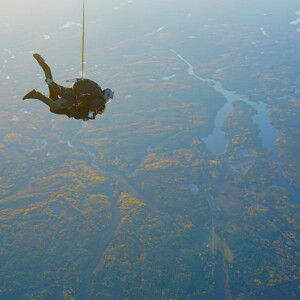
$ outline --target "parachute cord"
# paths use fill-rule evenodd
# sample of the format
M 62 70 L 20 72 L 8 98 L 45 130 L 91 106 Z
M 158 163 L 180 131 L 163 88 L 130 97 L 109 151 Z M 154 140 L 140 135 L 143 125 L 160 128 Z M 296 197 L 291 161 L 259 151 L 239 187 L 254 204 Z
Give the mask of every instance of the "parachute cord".
M 85 0 L 83 0 L 83 17 L 82 34 L 82 79 L 84 79 L 84 49 L 85 33 Z

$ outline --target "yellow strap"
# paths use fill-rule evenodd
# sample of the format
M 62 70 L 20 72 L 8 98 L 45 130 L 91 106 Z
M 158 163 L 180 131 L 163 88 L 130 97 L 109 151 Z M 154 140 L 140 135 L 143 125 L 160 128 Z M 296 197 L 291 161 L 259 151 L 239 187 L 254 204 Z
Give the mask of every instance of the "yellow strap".
M 84 77 L 84 43 L 85 35 L 84 37 L 85 31 L 85 0 L 83 0 L 83 21 L 82 30 L 83 28 L 82 33 L 82 80 Z

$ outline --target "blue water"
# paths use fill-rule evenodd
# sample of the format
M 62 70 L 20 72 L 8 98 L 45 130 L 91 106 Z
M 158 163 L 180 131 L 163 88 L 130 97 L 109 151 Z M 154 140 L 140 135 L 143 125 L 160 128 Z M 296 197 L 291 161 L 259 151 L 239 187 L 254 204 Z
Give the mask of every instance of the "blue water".
M 270 122 L 269 115 L 269 110 L 266 104 L 261 102 L 258 103 L 249 101 L 245 96 L 242 96 L 233 91 L 229 91 L 224 88 L 221 83 L 212 79 L 199 77 L 194 72 L 193 66 L 179 54 L 175 50 L 171 49 L 171 51 L 187 64 L 188 68 L 187 72 L 189 75 L 194 77 L 203 82 L 207 83 L 226 98 L 227 102 L 220 108 L 217 114 L 213 133 L 203 139 L 203 140 L 210 151 L 217 155 L 221 155 L 225 153 L 228 144 L 224 133 L 221 129 L 222 124 L 226 118 L 233 110 L 232 101 L 241 101 L 247 104 L 256 110 L 257 114 L 253 115 L 253 120 L 258 126 L 260 130 L 259 138 L 261 138 L 263 146 L 271 151 L 271 160 L 276 163 L 278 172 L 278 178 L 275 183 L 280 186 L 288 190 L 294 203 L 300 203 L 300 191 L 291 186 L 288 182 L 282 175 L 282 167 L 281 167 L 278 159 L 279 155 L 276 145 L 276 141 L 279 136 L 278 131 Z

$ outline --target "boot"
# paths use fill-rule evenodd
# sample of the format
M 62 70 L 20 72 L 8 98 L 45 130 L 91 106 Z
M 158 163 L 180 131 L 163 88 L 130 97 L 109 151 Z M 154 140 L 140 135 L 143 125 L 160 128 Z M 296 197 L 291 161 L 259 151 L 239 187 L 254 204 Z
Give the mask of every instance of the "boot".
M 45 77 L 48 79 L 53 80 L 53 77 L 52 76 L 50 67 L 47 65 L 45 61 L 39 54 L 35 53 L 36 54 L 33 54 L 34 59 L 35 58 L 42 68 L 45 74 Z
M 29 99 L 36 99 L 37 95 L 37 91 L 35 90 L 33 90 L 31 91 L 25 95 L 22 99 L 22 100 Z
M 45 63 L 45 61 L 39 54 L 35 53 L 34 52 L 33 56 L 38 62 L 40 64 Z

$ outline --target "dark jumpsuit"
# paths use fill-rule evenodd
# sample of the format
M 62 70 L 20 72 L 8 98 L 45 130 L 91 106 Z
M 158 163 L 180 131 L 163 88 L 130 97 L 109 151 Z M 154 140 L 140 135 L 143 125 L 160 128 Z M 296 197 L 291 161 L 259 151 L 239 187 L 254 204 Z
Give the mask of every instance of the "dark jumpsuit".
M 65 114 L 70 117 L 81 118 L 86 118 L 82 116 L 87 116 L 90 110 L 95 112 L 104 110 L 106 101 L 105 101 L 101 87 L 96 83 L 88 79 L 80 79 L 71 86 L 73 87 L 64 87 L 54 82 L 52 76 L 50 67 L 46 63 L 40 56 L 35 54 L 34 56 L 44 71 L 49 90 L 49 98 L 37 91 L 33 99 L 38 99 L 50 107 L 50 111 L 57 114 Z M 94 115 L 93 120 L 95 117 L 95 113 Z

